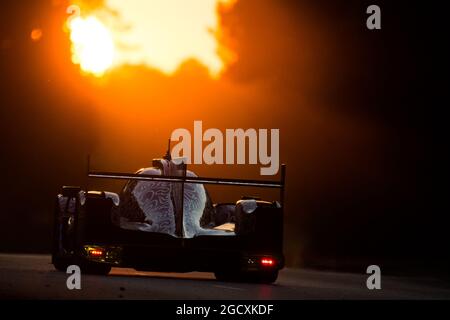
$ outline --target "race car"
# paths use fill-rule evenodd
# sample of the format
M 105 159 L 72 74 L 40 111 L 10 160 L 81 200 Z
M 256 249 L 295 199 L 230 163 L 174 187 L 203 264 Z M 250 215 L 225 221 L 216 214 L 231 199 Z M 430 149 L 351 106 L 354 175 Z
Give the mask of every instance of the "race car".
M 56 198 L 52 261 L 57 270 L 65 271 L 69 265 L 78 265 L 83 273 L 107 275 L 113 267 L 133 268 L 137 270 L 168 272 L 213 272 L 218 280 L 272 283 L 276 281 L 279 270 L 284 267 L 283 244 L 283 203 L 285 183 L 285 165 L 281 166 L 280 181 L 272 181 L 211 178 L 199 177 L 187 169 L 184 159 L 171 159 L 169 152 L 165 157 L 153 160 L 152 167 L 141 169 L 135 173 L 107 172 L 91 171 L 88 164 L 88 176 L 94 178 L 121 179 L 126 181 L 120 194 L 106 191 L 88 191 L 72 186 L 64 186 Z M 243 197 L 234 203 L 213 203 L 206 188 L 208 184 L 227 186 L 247 186 L 259 188 L 276 188 L 280 190 L 280 201 L 264 201 L 256 197 Z

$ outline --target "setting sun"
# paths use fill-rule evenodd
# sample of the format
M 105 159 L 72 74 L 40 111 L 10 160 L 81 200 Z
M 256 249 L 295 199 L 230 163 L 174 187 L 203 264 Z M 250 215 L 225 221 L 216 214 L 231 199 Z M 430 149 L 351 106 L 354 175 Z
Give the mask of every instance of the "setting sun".
M 176 0 L 150 0 L 146 1 L 132 0 L 127 1 L 105 0 L 101 5 L 94 8 L 89 8 L 84 1 L 75 1 L 68 9 L 68 13 L 77 13 L 70 17 L 68 23 L 72 45 L 72 61 L 80 66 L 83 71 L 100 76 L 108 69 L 114 66 L 129 65 L 145 65 L 159 70 L 168 75 L 173 74 L 185 61 L 194 59 L 207 68 L 212 77 L 218 76 L 225 67 L 224 56 L 230 57 L 234 56 L 218 43 L 217 34 L 220 31 L 218 13 L 219 8 L 231 8 L 237 0 L 198 0 L 194 1 Z M 82 15 L 79 8 L 83 10 Z
M 104 24 L 95 17 L 91 16 L 86 18 L 76 17 L 70 20 L 68 26 L 70 30 L 70 38 L 72 42 L 72 62 L 79 65 L 83 71 L 99 76 L 103 75 L 106 70 L 112 66 L 114 58 L 115 51 L 113 39 L 111 34 Z

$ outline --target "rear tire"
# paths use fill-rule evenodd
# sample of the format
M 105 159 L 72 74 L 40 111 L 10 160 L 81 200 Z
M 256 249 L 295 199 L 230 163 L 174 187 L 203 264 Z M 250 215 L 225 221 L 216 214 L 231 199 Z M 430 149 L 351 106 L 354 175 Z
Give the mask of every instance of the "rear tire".
M 278 270 L 274 271 L 261 271 L 258 276 L 259 280 L 258 282 L 260 283 L 271 284 L 275 282 L 277 280 L 278 276 Z
M 56 270 L 63 272 L 67 271 L 68 266 L 73 265 L 79 265 L 82 273 L 86 274 L 99 275 L 108 275 L 111 270 L 111 266 L 106 264 L 96 263 L 88 261 L 87 262 L 73 261 L 73 259 L 62 258 L 54 255 L 52 257 L 52 263 Z
M 81 272 L 85 274 L 98 275 L 104 275 L 104 276 L 108 275 L 111 270 L 111 266 L 105 264 L 89 262 L 84 262 L 86 263 L 81 264 L 80 269 L 81 267 Z
M 220 270 L 220 271 L 214 271 L 215 277 L 218 281 L 229 282 L 238 282 L 240 278 L 238 273 L 237 272 L 227 271 Z
M 60 206 L 59 197 L 56 198 L 54 213 L 53 242 L 52 255 L 52 264 L 54 265 L 55 269 L 62 272 L 66 272 L 69 265 L 73 264 L 71 255 L 69 253 L 72 249 L 71 245 L 73 241 L 72 231 L 69 226 L 69 218 L 67 217 L 63 218 L 61 217 L 63 209 Z M 70 199 L 66 200 L 69 201 Z
M 52 263 L 56 270 L 63 272 L 65 272 L 67 271 L 67 267 L 71 264 L 66 259 L 56 256 L 58 255 L 53 255 L 52 258 Z
M 215 272 L 215 276 L 218 281 L 231 282 L 241 282 L 254 283 L 269 284 L 273 283 L 277 280 L 278 276 L 278 270 L 270 271 L 245 271 L 241 272 L 225 271 L 220 270 Z

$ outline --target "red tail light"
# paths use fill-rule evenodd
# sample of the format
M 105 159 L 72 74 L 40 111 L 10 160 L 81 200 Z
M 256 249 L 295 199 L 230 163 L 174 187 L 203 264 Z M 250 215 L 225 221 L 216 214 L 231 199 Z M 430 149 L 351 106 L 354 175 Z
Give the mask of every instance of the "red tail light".
M 103 250 L 97 249 L 91 249 L 93 250 L 89 250 L 89 255 L 95 257 L 99 257 L 103 256 L 104 252 Z
M 276 261 L 272 258 L 262 258 L 261 261 L 261 265 L 266 267 L 270 267 L 275 265 Z

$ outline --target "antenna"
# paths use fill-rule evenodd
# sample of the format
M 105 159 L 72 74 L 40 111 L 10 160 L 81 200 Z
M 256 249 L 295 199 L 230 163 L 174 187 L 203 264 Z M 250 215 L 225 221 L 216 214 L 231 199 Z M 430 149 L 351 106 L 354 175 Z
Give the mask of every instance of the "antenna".
M 172 159 L 171 154 L 170 150 L 171 151 L 170 147 L 171 143 L 171 139 L 169 137 L 168 142 L 168 148 L 166 153 L 164 157 L 162 157 L 166 160 L 171 161 Z
M 87 174 L 89 177 L 90 168 L 90 164 L 91 160 L 90 159 L 91 157 L 89 153 L 87 156 L 87 164 L 86 162 L 87 169 L 86 167 Z M 89 179 L 87 179 L 86 186 L 86 193 L 89 189 Z

